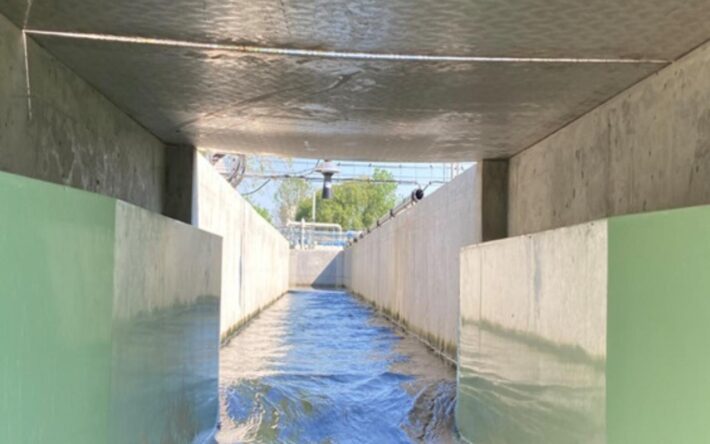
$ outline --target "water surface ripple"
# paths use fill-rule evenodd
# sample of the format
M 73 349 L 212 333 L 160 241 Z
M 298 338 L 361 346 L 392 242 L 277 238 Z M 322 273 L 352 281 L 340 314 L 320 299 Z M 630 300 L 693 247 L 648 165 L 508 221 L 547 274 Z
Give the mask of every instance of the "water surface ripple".
M 249 324 L 222 349 L 220 366 L 221 428 L 217 438 L 220 443 L 369 443 L 454 442 L 453 416 L 455 392 L 455 369 L 435 355 L 416 339 L 404 333 L 368 306 L 345 292 L 308 289 L 287 294 Z

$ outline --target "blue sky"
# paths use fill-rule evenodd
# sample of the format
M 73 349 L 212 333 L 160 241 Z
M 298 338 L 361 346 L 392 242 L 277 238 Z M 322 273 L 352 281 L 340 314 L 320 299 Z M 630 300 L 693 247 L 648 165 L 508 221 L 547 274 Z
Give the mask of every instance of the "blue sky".
M 417 186 L 415 182 L 424 187 L 432 181 L 449 181 L 452 173 L 451 164 L 407 163 L 363 162 L 343 161 L 339 163 L 340 173 L 335 177 L 353 177 L 370 176 L 375 167 L 386 169 L 392 173 L 396 179 L 411 182 L 398 185 L 397 191 L 398 197 L 402 199 L 410 194 Z M 268 174 L 274 175 L 308 171 L 314 169 L 317 160 L 296 158 L 288 159 L 268 156 L 250 157 L 247 173 Z M 278 209 L 274 197 L 281 180 L 271 180 L 262 188 L 250 195 L 252 201 L 268 210 L 276 220 Z M 237 189 L 243 194 L 252 192 L 264 184 L 265 180 L 260 178 L 245 178 Z M 314 190 L 320 190 L 322 186 L 322 181 L 310 183 Z M 441 185 L 434 183 L 427 188 L 427 194 L 432 192 Z M 470 167 L 473 163 L 458 164 L 461 171 Z

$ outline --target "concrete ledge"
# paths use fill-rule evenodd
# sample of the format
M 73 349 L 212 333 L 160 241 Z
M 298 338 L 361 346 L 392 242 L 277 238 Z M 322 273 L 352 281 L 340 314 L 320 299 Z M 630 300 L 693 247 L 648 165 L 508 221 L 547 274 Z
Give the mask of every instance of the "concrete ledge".
M 525 335 L 530 335 L 567 347 L 578 347 L 595 358 L 604 358 L 606 351 L 607 234 L 606 220 L 561 229 L 485 243 L 464 248 L 461 253 L 461 319 L 490 325 Z

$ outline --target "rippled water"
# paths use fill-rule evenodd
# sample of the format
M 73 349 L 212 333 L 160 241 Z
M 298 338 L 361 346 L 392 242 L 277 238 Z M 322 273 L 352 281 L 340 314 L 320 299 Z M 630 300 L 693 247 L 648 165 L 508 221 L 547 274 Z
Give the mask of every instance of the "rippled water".
M 222 350 L 220 367 L 221 427 L 218 437 L 219 443 L 367 443 L 454 442 L 455 369 L 435 355 L 417 340 L 398 329 L 368 306 L 343 291 L 306 290 L 289 293 L 249 324 Z

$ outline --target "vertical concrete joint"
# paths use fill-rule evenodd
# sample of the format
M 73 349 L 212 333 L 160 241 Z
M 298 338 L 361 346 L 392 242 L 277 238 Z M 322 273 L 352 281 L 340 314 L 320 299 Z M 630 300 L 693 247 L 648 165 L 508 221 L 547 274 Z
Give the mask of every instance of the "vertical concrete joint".
M 196 152 L 194 146 L 184 145 L 168 145 L 166 148 L 165 189 L 163 214 L 174 219 L 190 224 L 192 223 L 193 205 L 193 186 L 195 166 L 195 158 Z
M 481 240 L 484 242 L 504 238 L 508 236 L 508 179 L 509 163 L 507 159 L 502 159 L 498 160 L 484 160 L 479 163 L 479 170 L 481 177 Z

